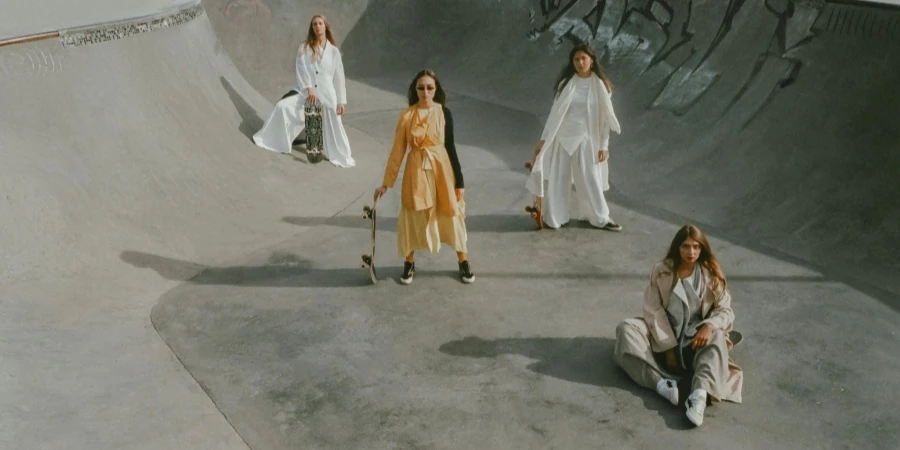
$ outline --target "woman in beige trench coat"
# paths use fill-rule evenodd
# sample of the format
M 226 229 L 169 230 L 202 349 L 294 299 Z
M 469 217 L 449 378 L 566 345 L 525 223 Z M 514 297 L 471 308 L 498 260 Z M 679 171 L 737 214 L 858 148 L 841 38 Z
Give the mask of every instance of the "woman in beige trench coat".
M 617 326 L 614 359 L 638 385 L 655 390 L 674 405 L 679 403 L 679 394 L 676 380 L 691 373 L 691 393 L 685 402 L 687 418 L 698 427 L 702 424 L 707 401 L 725 400 L 740 403 L 743 377 L 741 369 L 728 357 L 732 344 L 728 337 L 734 321 L 731 299 L 724 276 L 704 234 L 697 226 L 687 225 L 679 230 L 671 243 L 666 257 L 654 267 L 644 295 L 643 317 L 627 319 Z

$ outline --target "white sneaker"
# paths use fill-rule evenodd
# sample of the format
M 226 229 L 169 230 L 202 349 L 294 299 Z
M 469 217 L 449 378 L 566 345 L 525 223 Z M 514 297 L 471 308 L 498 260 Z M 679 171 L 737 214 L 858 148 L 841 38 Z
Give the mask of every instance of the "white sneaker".
M 702 425 L 706 406 L 707 394 L 705 390 L 701 389 L 695 389 L 688 398 L 686 402 L 686 414 L 688 419 L 696 426 Z
M 673 380 L 662 378 L 657 384 L 656 389 L 659 394 L 670 402 L 674 405 L 678 405 L 678 399 L 679 393 L 677 383 Z

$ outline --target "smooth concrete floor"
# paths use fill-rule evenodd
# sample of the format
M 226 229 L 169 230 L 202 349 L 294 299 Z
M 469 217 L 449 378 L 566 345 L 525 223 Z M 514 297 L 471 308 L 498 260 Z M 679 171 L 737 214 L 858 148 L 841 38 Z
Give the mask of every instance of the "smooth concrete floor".
M 422 253 L 417 258 L 418 273 L 411 287 L 398 284 L 402 263 L 397 255 L 395 227 L 399 200 L 394 189 L 379 205 L 377 266 L 380 282 L 372 286 L 358 256 L 368 251 L 368 223 L 359 216 L 367 194 L 333 217 L 283 217 L 284 222 L 309 227 L 294 238 L 223 266 L 211 267 L 163 297 L 152 313 L 154 326 L 253 449 L 310 448 L 372 449 L 403 448 L 658 448 L 662 442 L 673 448 L 891 448 L 900 436 L 890 417 L 898 402 L 897 313 L 884 304 L 812 270 L 717 239 L 712 240 L 733 292 L 737 327 L 747 338 L 732 354 L 745 373 L 744 404 L 720 403 L 709 408 L 704 426 L 691 432 L 683 409 L 633 384 L 612 360 L 615 327 L 623 318 L 641 315 L 642 294 L 652 265 L 661 258 L 679 224 L 636 213 L 612 203 L 613 218 L 625 227 L 621 234 L 596 230 L 581 221 L 557 230 L 538 231 L 522 208 L 531 200 L 524 192 L 525 172 L 508 166 L 528 145 L 503 119 L 516 112 L 456 97 L 454 114 L 481 127 L 459 127 L 460 154 L 466 178 L 468 244 L 477 282 L 465 286 L 457 280 L 455 254 L 446 247 L 437 255 Z M 392 132 L 397 110 L 348 117 L 347 122 L 383 141 Z M 144 254 L 145 266 L 162 274 L 196 263 Z M 506 148 L 475 146 L 493 140 L 507 142 Z M 615 159 L 611 160 L 611 178 L 615 184 Z

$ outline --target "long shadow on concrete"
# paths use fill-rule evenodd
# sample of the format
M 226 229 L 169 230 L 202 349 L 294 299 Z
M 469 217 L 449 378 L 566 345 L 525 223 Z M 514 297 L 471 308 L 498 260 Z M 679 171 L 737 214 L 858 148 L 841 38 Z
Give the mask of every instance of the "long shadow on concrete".
M 183 281 L 196 285 L 224 285 L 266 287 L 329 287 L 334 288 L 367 286 L 371 284 L 366 272 L 357 267 L 335 268 L 317 268 L 313 261 L 288 252 L 272 252 L 266 264 L 238 266 L 217 267 L 138 251 L 129 250 L 121 253 L 120 258 L 125 262 L 135 267 L 152 269 L 163 278 L 174 281 Z M 478 279 L 521 280 L 546 279 L 553 280 L 621 281 L 626 280 L 646 280 L 646 274 L 640 273 L 605 272 L 554 272 L 550 271 L 534 272 L 513 271 L 509 272 L 477 271 Z M 827 279 L 820 276 L 732 276 L 728 281 L 761 282 L 804 282 L 819 283 Z M 455 270 L 417 270 L 416 279 L 431 278 L 458 278 Z M 392 261 L 387 265 L 377 265 L 379 279 L 399 277 L 403 267 Z
M 254 108 L 247 103 L 245 99 L 236 91 L 228 80 L 224 77 L 220 77 L 220 81 L 223 87 L 226 91 L 235 108 L 242 119 L 242 123 L 238 127 L 239 131 L 249 139 L 263 126 L 264 122 L 259 116 Z
M 339 268 L 315 268 L 313 261 L 291 253 L 272 252 L 266 264 L 222 267 L 207 266 L 194 262 L 137 251 L 129 250 L 121 253 L 120 259 L 134 267 L 151 269 L 165 279 L 197 285 L 226 285 L 264 287 L 363 287 L 371 284 L 366 272 L 357 267 Z M 477 271 L 479 278 L 528 280 L 533 279 L 580 280 L 645 280 L 646 274 L 590 272 L 573 273 L 535 272 L 491 272 Z M 416 279 L 445 277 L 457 278 L 456 270 L 425 270 L 417 271 Z M 389 265 L 377 265 L 379 278 L 399 277 L 403 267 L 392 261 Z M 785 277 L 783 281 L 822 281 L 815 277 Z M 770 281 L 772 277 L 757 277 L 764 281 Z
M 691 428 L 681 408 L 674 407 L 654 393 L 636 386 L 611 358 L 615 343 L 615 339 L 603 337 L 552 338 L 546 337 L 518 338 L 504 338 L 488 340 L 473 336 L 468 336 L 463 339 L 448 342 L 440 346 L 439 351 L 449 355 L 476 358 L 494 358 L 507 354 L 519 355 L 535 360 L 526 369 L 539 374 L 571 382 L 604 387 L 611 387 L 631 392 L 642 399 L 646 408 L 655 411 L 663 418 L 670 429 L 681 430 Z
M 206 266 L 198 263 L 142 252 L 129 250 L 122 252 L 120 256 L 123 261 L 136 267 L 152 269 L 164 278 L 175 281 L 185 281 L 190 284 L 203 285 L 221 285 L 299 287 L 358 287 L 370 284 L 367 274 L 358 268 L 340 268 L 330 269 L 314 268 L 312 261 L 291 253 L 273 252 L 266 264 L 251 266 L 238 266 L 220 267 Z M 384 267 L 383 270 L 390 271 L 393 267 Z M 396 267 L 397 272 L 401 271 L 403 267 Z
M 495 232 L 499 233 L 520 232 L 533 232 L 536 227 L 534 221 L 524 214 L 520 215 L 500 214 L 475 215 L 466 217 L 466 227 L 468 232 Z M 331 217 L 305 217 L 289 216 L 283 217 L 282 221 L 295 225 L 307 227 L 322 225 L 329 225 L 343 228 L 360 229 L 370 229 L 369 220 L 364 220 L 357 216 L 344 216 Z M 396 216 L 378 216 L 377 230 L 395 232 L 397 220 Z

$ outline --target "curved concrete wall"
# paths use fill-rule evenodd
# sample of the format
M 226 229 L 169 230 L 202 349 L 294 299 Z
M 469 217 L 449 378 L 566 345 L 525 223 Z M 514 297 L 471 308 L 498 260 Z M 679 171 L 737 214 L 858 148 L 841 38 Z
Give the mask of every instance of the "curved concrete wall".
M 259 149 L 249 139 L 272 106 L 243 79 L 219 44 L 205 14 L 180 25 L 106 41 L 103 29 L 87 34 L 103 43 L 63 46 L 63 39 L 0 47 L 0 231 L 0 349 L 4 365 L 0 393 L 9 414 L 0 414 L 0 447 L 7 449 L 58 448 L 120 449 L 125 448 L 248 448 L 157 334 L 150 321 L 150 310 L 164 292 L 199 273 L 208 264 L 232 259 L 252 248 L 272 244 L 309 228 L 283 222 L 285 211 L 300 215 L 329 216 L 341 209 L 375 181 L 359 173 L 303 164 L 299 159 Z M 348 134 L 362 154 L 373 146 L 366 136 L 348 127 Z M 325 191 L 330 191 L 333 203 L 308 201 Z M 118 24 L 107 27 L 118 37 Z
M 450 91 L 544 116 L 548 112 L 552 82 L 572 41 L 588 40 L 599 50 L 616 87 L 614 99 L 625 132 L 613 140 L 612 181 L 620 202 L 701 223 L 718 234 L 787 257 L 793 256 L 885 299 L 900 293 L 900 282 L 891 281 L 900 268 L 900 257 L 892 249 L 900 248 L 900 201 L 896 195 L 899 134 L 892 120 L 900 111 L 890 95 L 900 52 L 900 14 L 896 8 L 809 0 L 693 2 L 667 0 L 547 1 L 531 0 L 422 2 L 410 0 L 313 1 L 291 6 L 276 2 L 204 1 L 225 48 L 251 83 L 271 101 L 292 85 L 292 57 L 314 12 L 328 15 L 341 41 L 349 77 L 395 92 L 402 92 L 410 75 L 422 67 L 435 68 Z M 539 131 L 525 123 L 522 130 L 537 139 Z M 522 148 L 522 161 L 531 149 Z

